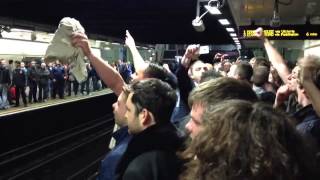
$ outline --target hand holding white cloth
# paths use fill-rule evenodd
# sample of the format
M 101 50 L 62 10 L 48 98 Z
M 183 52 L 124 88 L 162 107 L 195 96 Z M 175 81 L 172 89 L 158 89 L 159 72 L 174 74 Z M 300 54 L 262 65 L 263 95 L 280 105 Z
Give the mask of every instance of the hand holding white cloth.
M 85 31 L 81 24 L 77 20 L 73 18 L 65 17 L 60 22 L 58 28 L 55 33 L 54 37 L 47 49 L 45 57 L 47 64 L 50 60 L 54 60 L 54 58 L 59 59 L 63 64 L 67 63 L 71 65 L 70 73 L 73 75 L 78 82 L 82 82 L 86 80 L 88 75 L 87 76 L 87 71 L 84 59 L 84 54 L 81 48 L 72 46 L 71 41 L 71 37 L 72 33 L 77 32 L 85 33 Z

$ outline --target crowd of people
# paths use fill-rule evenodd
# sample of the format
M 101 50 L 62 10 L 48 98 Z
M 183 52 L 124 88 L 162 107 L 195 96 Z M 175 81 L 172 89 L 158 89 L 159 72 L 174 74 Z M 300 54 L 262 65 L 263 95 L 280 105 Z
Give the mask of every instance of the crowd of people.
M 256 29 L 256 35 L 264 45 L 268 57 L 255 57 L 249 61 L 239 58 L 233 62 L 229 60 L 222 54 L 216 54 L 211 63 L 205 63 L 199 59 L 199 46 L 195 45 L 188 46 L 183 57 L 179 62 L 177 68 L 173 69 L 168 65 L 144 61 L 136 47 L 135 41 L 127 30 L 125 43 L 133 57 L 133 67 L 121 62 L 119 67 L 114 67 L 104 60 L 93 54 L 87 36 L 82 33 L 72 33 L 72 45 L 81 48 L 90 63 L 86 65 L 88 69 L 94 69 L 99 78 L 119 97 L 113 105 L 115 124 L 113 139 L 109 145 L 111 149 L 102 161 L 97 177 L 98 180 L 130 179 L 148 180 L 153 179 L 174 179 L 265 180 L 273 179 L 277 180 L 290 179 L 319 179 L 320 133 L 320 57 L 312 55 L 303 57 L 297 61 L 296 66 L 291 70 L 286 61 L 264 35 L 263 28 Z M 23 91 L 28 79 L 31 93 L 40 79 L 35 77 L 47 76 L 47 82 L 53 83 L 52 88 L 58 87 L 52 94 L 54 98 L 57 92 L 61 99 L 64 91 L 59 84 L 63 85 L 66 79 L 70 79 L 66 69 L 58 62 L 51 67 L 43 65 L 44 71 L 40 75 L 34 76 L 41 71 L 33 70 L 32 62 L 28 71 L 21 62 L 11 74 L 5 75 L 7 71 L 1 70 L 0 76 L 2 92 L 4 88 L 3 84 L 10 85 L 11 81 L 17 88 L 17 92 Z M 29 100 L 46 100 L 46 95 L 35 97 L 29 94 Z M 26 95 L 21 92 L 26 106 Z M 125 73 L 120 72 L 125 68 Z
M 90 95 L 90 92 L 94 91 L 98 91 L 106 87 L 103 82 L 100 81 L 100 78 L 93 67 L 88 62 L 86 66 L 88 77 L 84 82 L 79 83 L 70 71 L 70 65 L 66 64 L 61 64 L 59 60 L 53 62 L 47 63 L 41 60 L 37 61 L 33 60 L 29 62 L 0 59 L 0 109 L 7 109 L 13 106 L 19 107 L 21 99 L 25 108 L 28 104 L 45 102 L 49 100 L 58 98 L 63 99 L 67 96 L 82 94 L 83 95 Z
M 264 35 L 262 28 L 256 29 L 256 35 L 264 45 L 268 58 L 256 57 L 248 61 L 239 58 L 234 62 L 227 60 L 223 54 L 216 54 L 211 63 L 205 63 L 199 59 L 199 46 L 195 45 L 188 46 L 176 69 L 171 69 L 167 64 L 162 65 L 150 62 L 145 62 L 136 48 L 134 39 L 127 30 L 125 43 L 133 55 L 133 63 L 136 71 L 130 83 L 125 82 L 119 73 L 98 56 L 92 55 L 87 36 L 81 33 L 74 33 L 72 37 L 73 45 L 81 48 L 102 79 L 113 91 L 118 97 L 117 102 L 113 104 L 115 123 L 113 138 L 109 146 L 111 150 L 102 161 L 97 179 L 202 179 L 223 179 L 227 180 L 246 179 L 319 179 L 320 115 L 320 102 L 318 96 L 320 92 L 320 58 L 316 56 L 305 56 L 298 60 L 296 66 L 291 70 L 284 59 Z

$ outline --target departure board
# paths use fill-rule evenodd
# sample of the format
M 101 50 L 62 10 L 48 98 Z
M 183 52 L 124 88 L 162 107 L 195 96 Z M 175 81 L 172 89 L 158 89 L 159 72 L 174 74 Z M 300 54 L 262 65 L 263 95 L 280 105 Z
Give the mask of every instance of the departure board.
M 320 25 L 288 25 L 286 26 L 282 26 L 275 28 L 268 26 L 239 26 L 239 34 L 240 39 L 255 39 L 255 31 L 258 27 L 262 27 L 264 29 L 264 33 L 267 38 L 273 40 L 297 40 L 316 39 L 320 39 Z

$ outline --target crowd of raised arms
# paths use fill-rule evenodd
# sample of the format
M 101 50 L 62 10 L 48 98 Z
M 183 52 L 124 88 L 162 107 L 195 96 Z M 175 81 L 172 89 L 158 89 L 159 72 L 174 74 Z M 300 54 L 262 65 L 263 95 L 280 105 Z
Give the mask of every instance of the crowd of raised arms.
M 82 49 L 89 62 L 87 69 L 94 69 L 95 73 L 118 97 L 117 101 L 113 104 L 113 110 L 115 122 L 113 137 L 109 145 L 111 149 L 102 161 L 97 176 L 98 180 L 128 179 L 147 180 L 155 179 L 171 180 L 175 179 L 226 180 L 282 180 L 319 179 L 320 141 L 320 57 L 312 55 L 301 57 L 294 68 L 290 69 L 286 61 L 264 35 L 262 28 L 257 28 L 256 35 L 264 46 L 268 57 L 255 57 L 248 61 L 240 59 L 232 63 L 225 59 L 225 55 L 217 53 L 213 58 L 212 63 L 205 63 L 199 59 L 199 46 L 190 44 L 175 69 L 166 64 L 162 65 L 144 61 L 136 47 L 135 40 L 127 30 L 125 43 L 133 57 L 133 66 L 125 64 L 128 74 L 118 71 L 106 61 L 93 54 L 87 36 L 81 33 L 72 33 L 72 45 Z M 13 73 L 13 82 L 15 75 L 22 68 L 21 63 Z M 15 84 L 18 92 L 20 84 Z M 132 71 L 134 66 L 135 72 L 130 76 Z M 56 89 L 59 96 L 60 89 Z

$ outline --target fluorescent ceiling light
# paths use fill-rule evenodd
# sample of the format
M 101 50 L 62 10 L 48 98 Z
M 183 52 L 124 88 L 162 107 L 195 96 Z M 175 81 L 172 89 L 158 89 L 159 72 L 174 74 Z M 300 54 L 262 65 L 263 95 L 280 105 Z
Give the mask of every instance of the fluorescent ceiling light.
M 235 32 L 234 28 L 227 28 L 225 29 L 229 32 Z
M 226 19 L 219 19 L 218 21 L 223 25 L 230 25 L 230 22 Z
M 25 29 L 12 28 L 11 31 L 12 32 L 27 32 L 31 33 L 34 31 Z
M 237 37 L 237 34 L 235 33 L 230 33 L 230 36 L 233 37 Z
M 216 7 L 208 6 L 210 5 L 207 5 L 203 6 L 207 9 L 210 14 L 214 15 L 218 15 L 222 14 L 220 10 Z

